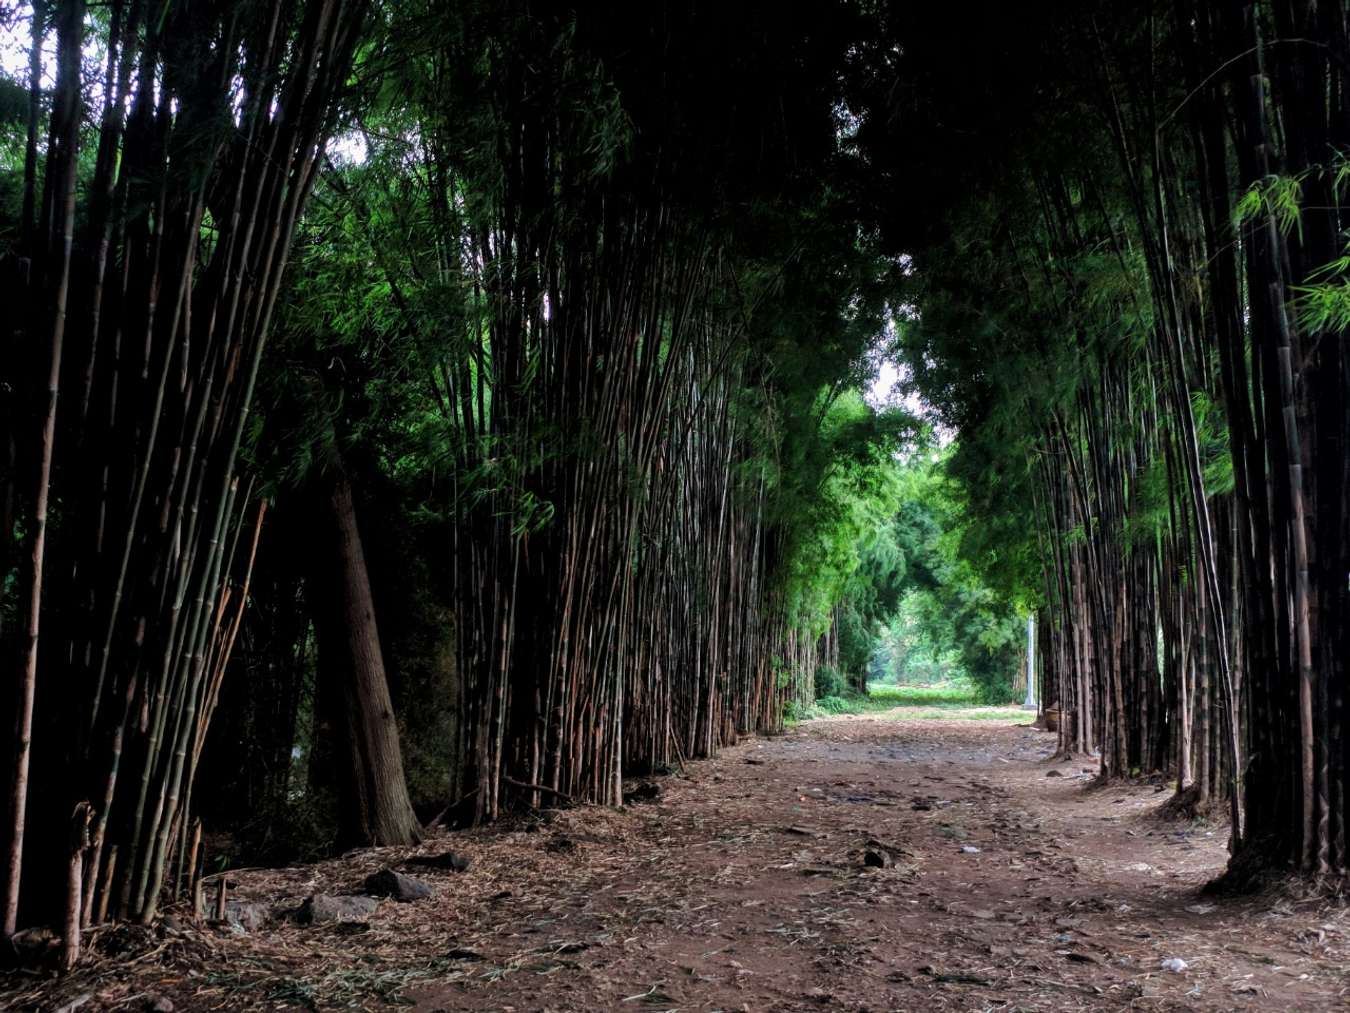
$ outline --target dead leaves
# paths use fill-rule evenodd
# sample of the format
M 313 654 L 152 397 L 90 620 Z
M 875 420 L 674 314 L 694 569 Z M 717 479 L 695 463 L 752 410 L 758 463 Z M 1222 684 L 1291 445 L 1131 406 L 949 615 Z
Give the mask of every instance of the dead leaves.
M 240 873 L 238 897 L 274 897 L 343 890 L 382 865 L 435 866 L 449 845 L 473 865 L 433 877 L 439 896 L 420 905 L 389 905 L 362 935 L 310 934 L 282 925 L 243 939 L 209 936 L 210 951 L 155 950 L 101 985 L 81 981 L 28 1006 L 53 1010 L 61 1000 L 94 995 L 78 1013 L 130 1008 L 128 996 L 170 990 L 179 1010 L 369 1007 L 421 998 L 425 1008 L 540 1009 L 563 1013 L 595 1010 L 794 1009 L 800 1008 L 1092 1010 L 1136 1006 L 1142 1009 L 1320 1008 L 1336 991 L 1344 961 L 1342 915 L 1292 898 L 1281 907 L 1199 903 L 1190 887 L 1223 860 L 1222 835 L 1153 830 L 1138 815 L 1147 785 L 1118 805 L 1119 791 L 1087 793 L 1076 779 L 1044 780 L 1043 744 L 1024 730 L 861 720 L 848 723 L 851 740 L 808 724 L 784 739 L 754 742 L 688 767 L 689 778 L 663 779 L 648 803 L 621 811 L 575 808 L 433 840 L 422 848 L 359 852 L 309 868 Z M 1184 975 L 1161 972 L 1159 961 L 1182 953 L 1190 966 Z M 1 994 L 0 1006 L 26 1008 Z

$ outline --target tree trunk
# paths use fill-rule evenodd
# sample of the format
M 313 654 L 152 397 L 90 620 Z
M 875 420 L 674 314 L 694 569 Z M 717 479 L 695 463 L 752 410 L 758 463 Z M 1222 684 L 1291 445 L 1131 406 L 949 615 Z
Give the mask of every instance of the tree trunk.
M 318 616 L 320 680 L 336 712 L 334 726 L 340 740 L 335 744 L 339 781 L 339 822 L 341 842 L 347 845 L 388 845 L 416 843 L 420 838 L 420 827 L 408 796 L 402 763 L 398 731 L 385 672 L 367 568 L 358 527 L 350 482 L 339 460 L 328 480 L 327 498 L 330 515 L 316 564 L 316 608 Z
M 90 844 L 89 832 L 93 811 L 87 801 L 82 801 L 75 808 L 72 818 L 67 884 L 67 899 L 63 929 L 60 966 L 63 971 L 71 971 L 80 957 L 83 900 L 82 889 L 84 856 Z

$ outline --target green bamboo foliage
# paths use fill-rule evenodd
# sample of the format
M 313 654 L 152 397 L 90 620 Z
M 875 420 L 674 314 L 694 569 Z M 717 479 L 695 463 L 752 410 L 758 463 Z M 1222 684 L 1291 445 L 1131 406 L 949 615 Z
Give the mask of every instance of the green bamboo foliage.
M 786 703 L 810 704 L 820 637 L 792 614 L 784 586 L 791 546 L 772 516 L 775 477 L 769 459 L 786 436 L 775 423 L 770 354 L 757 344 L 792 249 L 775 250 L 765 263 L 735 249 L 737 232 L 679 194 L 678 145 L 650 141 L 640 156 L 629 107 L 640 100 L 622 89 L 603 59 L 589 59 L 582 31 L 602 31 L 605 23 L 513 10 L 504 18 L 472 8 L 443 20 L 442 44 L 401 70 L 412 101 L 386 113 L 397 127 L 367 138 L 377 164 L 398 168 L 393 180 L 358 171 L 332 176 L 334 196 L 399 222 L 401 257 L 375 253 L 400 334 L 407 335 L 437 425 L 428 427 L 448 489 L 449 555 L 461 693 L 448 820 L 469 823 L 494 819 L 506 808 L 571 798 L 618 804 L 624 775 L 704 757 L 746 732 L 781 728 Z M 807 400 L 829 402 L 814 380 Z M 865 350 L 859 324 L 850 356 Z
M 946 211 L 956 235 L 933 234 L 914 255 L 919 318 L 902 342 L 920 387 L 963 433 L 959 461 L 972 488 L 1000 467 L 1030 494 L 1032 511 L 985 493 L 989 512 L 1024 517 L 1040 552 L 1045 699 L 1062 715 L 1061 750 L 1099 754 L 1103 778 L 1160 770 L 1177 777 L 1179 807 L 1227 805 L 1236 879 L 1278 868 L 1339 875 L 1346 869 L 1343 754 L 1347 383 L 1338 289 L 1343 260 L 1346 14 L 1345 5 L 1249 2 L 1221 7 L 1191 3 L 1159 16 L 1089 4 L 1044 49 L 1049 73 L 999 64 L 1012 103 L 1059 88 L 1056 106 L 1023 104 L 1028 119 L 987 107 L 989 95 L 947 79 L 925 99 L 982 126 L 1015 153 L 1000 178 L 962 169 L 973 195 L 953 195 Z M 1037 47 L 1047 36 L 1033 24 L 1002 26 Z M 997 376 L 984 367 L 997 354 Z
M 12 777 L 14 823 L 5 883 L 6 932 L 15 930 L 22 894 L 38 911 L 45 842 L 66 839 L 68 814 L 78 798 L 91 802 L 94 816 L 80 894 L 69 901 L 86 925 L 109 914 L 149 921 L 156 914 L 174 863 L 184 863 L 193 775 L 238 629 L 262 512 L 239 468 L 239 451 L 293 231 L 313 182 L 363 22 L 362 5 L 342 2 L 154 5 L 120 0 L 108 8 L 98 127 L 83 131 L 81 54 L 88 25 L 83 3 L 37 6 L 56 25 L 59 70 L 45 155 L 29 160 L 24 187 L 35 194 L 26 292 L 11 291 L 12 304 L 31 307 L 23 325 L 51 352 L 50 408 L 36 461 L 41 478 L 31 501 L 28 632 L 21 712 L 32 731 L 32 766 L 26 733 Z M 77 216 L 75 177 L 83 148 L 94 153 L 83 213 Z M 48 504 L 60 504 L 59 533 L 44 540 Z

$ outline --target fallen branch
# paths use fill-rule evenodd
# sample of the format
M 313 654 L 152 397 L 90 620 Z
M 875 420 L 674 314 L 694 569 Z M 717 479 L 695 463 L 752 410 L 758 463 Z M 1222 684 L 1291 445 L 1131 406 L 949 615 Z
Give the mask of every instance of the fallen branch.
M 501 780 L 514 787 L 524 790 L 537 791 L 549 794 L 570 802 L 574 800 L 572 796 L 562 791 L 543 785 L 519 781 L 503 774 Z

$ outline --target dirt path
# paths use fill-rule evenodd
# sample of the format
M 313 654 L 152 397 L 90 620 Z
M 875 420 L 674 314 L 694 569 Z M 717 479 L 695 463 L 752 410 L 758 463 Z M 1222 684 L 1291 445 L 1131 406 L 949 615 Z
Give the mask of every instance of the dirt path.
M 1150 818 L 1163 796 L 1151 788 L 1091 789 L 1082 765 L 1049 763 L 1050 736 L 999 722 L 896 721 L 880 717 L 818 720 L 781 739 L 750 741 L 692 769 L 687 779 L 666 779 L 660 800 L 593 825 L 582 819 L 544 833 L 542 848 L 577 848 L 557 880 L 525 866 L 465 936 L 466 947 L 483 957 L 457 981 L 415 993 L 419 1011 L 482 1010 L 889 1010 L 1310 1009 L 1343 1008 L 1345 912 L 1281 901 L 1214 902 L 1196 893 L 1225 863 L 1224 830 L 1169 826 Z M 867 850 L 895 856 L 890 868 L 865 867 Z M 1180 974 L 1160 969 L 1173 956 L 1189 965 Z
M 381 1009 L 398 998 L 424 1013 L 465 1010 L 570 1011 L 1207 1010 L 1304 1010 L 1345 1008 L 1347 925 L 1344 907 L 1280 897 L 1215 902 L 1196 893 L 1225 861 L 1224 830 L 1161 824 L 1151 815 L 1164 796 L 1150 787 L 1093 789 L 1083 765 L 1051 763 L 1052 736 L 1001 721 L 899 721 L 882 716 L 815 721 L 781 738 L 750 740 L 659 784 L 659 797 L 619 810 L 576 809 L 545 813 L 526 823 L 440 837 L 416 849 L 428 854 L 453 849 L 473 860 L 469 872 L 417 872 L 432 884 L 433 898 L 409 904 L 386 902 L 364 923 L 308 927 L 276 922 L 248 935 L 164 931 L 144 945 L 149 954 L 95 966 L 47 989 L 37 1004 L 0 999 L 0 1008 L 53 1009 L 74 990 L 89 990 L 88 1010 L 145 1009 L 147 997 L 168 996 L 177 1010 Z M 238 875 L 232 895 L 288 907 L 312 892 L 354 892 L 369 871 L 413 857 L 413 850 L 382 849 L 310 867 Z M 864 864 L 868 850 L 892 863 L 881 869 Z M 1160 968 L 1172 956 L 1188 964 L 1180 973 Z

